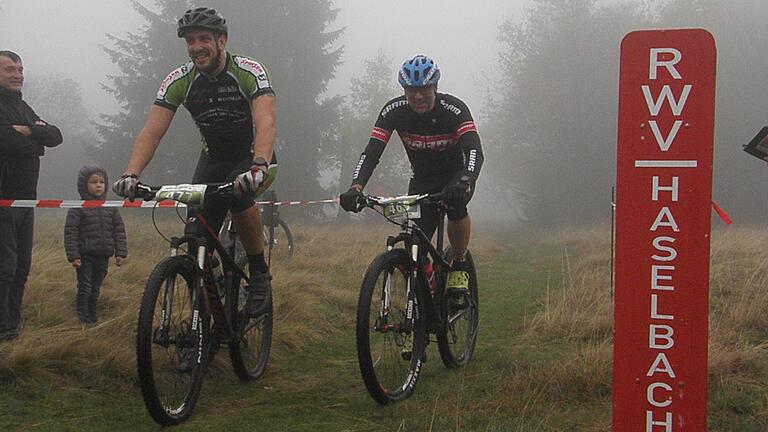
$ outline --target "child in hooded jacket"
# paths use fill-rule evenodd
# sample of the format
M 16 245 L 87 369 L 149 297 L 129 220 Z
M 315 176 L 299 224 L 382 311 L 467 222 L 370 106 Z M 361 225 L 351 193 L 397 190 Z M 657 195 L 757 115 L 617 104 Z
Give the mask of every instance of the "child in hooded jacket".
M 97 208 L 76 208 L 68 210 L 64 231 L 65 249 L 68 260 L 76 270 L 77 278 L 76 310 L 80 321 L 85 324 L 95 324 L 97 320 L 97 302 L 103 282 L 108 270 L 109 257 L 114 256 L 116 265 L 120 267 L 127 256 L 127 243 L 124 224 L 117 208 L 95 207 Z M 108 180 L 106 170 L 96 165 L 85 165 L 79 170 L 77 182 L 78 191 L 84 200 L 102 200 L 106 199 Z

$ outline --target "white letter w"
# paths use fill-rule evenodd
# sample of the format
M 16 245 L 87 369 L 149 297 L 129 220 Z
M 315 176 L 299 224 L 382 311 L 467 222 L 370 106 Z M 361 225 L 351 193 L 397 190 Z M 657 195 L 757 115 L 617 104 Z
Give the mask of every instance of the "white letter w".
M 689 84 L 684 86 L 680 98 L 676 101 L 672 95 L 672 91 L 669 85 L 664 85 L 658 97 L 654 102 L 651 92 L 649 85 L 643 85 L 642 89 L 649 111 L 652 116 L 657 116 L 665 99 L 667 99 L 674 115 L 679 116 L 684 108 L 688 96 L 692 87 L 693 86 Z

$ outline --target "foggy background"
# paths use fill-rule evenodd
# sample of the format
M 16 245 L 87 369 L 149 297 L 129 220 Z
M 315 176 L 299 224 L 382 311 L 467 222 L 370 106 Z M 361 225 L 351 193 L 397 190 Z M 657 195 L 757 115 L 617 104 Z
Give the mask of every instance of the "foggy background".
M 268 68 L 277 93 L 279 173 L 275 188 L 283 199 L 316 199 L 334 196 L 348 187 L 352 171 L 379 110 L 386 101 L 402 92 L 394 74 L 403 60 L 421 52 L 434 57 L 444 74 L 438 90 L 456 95 L 466 101 L 478 123 L 486 160 L 471 207 L 472 217 L 543 225 L 608 223 L 615 172 L 616 122 L 619 45 L 627 31 L 646 28 L 705 27 L 715 36 L 718 52 L 714 198 L 739 223 L 763 223 L 768 207 L 768 166 L 743 152 L 742 148 L 766 122 L 768 86 L 764 77 L 768 62 L 763 52 L 768 33 L 761 20 L 768 12 L 768 2 L 753 0 L 648 0 L 626 1 L 557 0 L 493 1 L 424 0 L 420 2 L 347 0 L 213 0 L 194 4 L 215 7 L 229 20 L 229 50 L 254 57 Z M 44 156 L 39 189 L 39 198 L 76 198 L 75 173 L 84 162 L 104 164 L 113 179 L 123 171 L 133 139 L 142 126 L 162 78 L 187 59 L 183 40 L 175 36 L 175 21 L 192 4 L 184 0 L 108 1 L 0 0 L 0 48 L 18 51 L 25 64 L 24 98 L 43 118 L 61 128 L 66 142 Z M 141 179 L 149 183 L 189 181 L 199 153 L 199 137 L 185 109 L 179 109 L 173 125 Z M 410 174 L 402 146 L 394 136 L 367 189 L 393 194 L 404 192 Z

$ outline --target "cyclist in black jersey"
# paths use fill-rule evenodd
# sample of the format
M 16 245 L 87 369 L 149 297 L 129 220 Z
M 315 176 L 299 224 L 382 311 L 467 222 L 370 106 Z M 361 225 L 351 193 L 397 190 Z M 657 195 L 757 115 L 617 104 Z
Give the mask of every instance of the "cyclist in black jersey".
M 192 181 L 198 183 L 235 182 L 236 197 L 234 201 L 205 206 L 204 215 L 214 230 L 218 231 L 229 209 L 248 256 L 250 271 L 249 295 L 246 309 L 252 317 L 261 314 L 266 307 L 271 277 L 265 260 L 260 213 L 253 198 L 267 189 L 276 176 L 277 162 L 273 148 L 275 135 L 275 98 L 267 70 L 257 61 L 225 50 L 228 38 L 226 20 L 214 9 L 202 7 L 188 10 L 178 21 L 177 35 L 185 40 L 190 61 L 170 73 L 161 84 L 145 125 L 135 140 L 128 164 L 121 178 L 112 187 L 118 195 L 134 199 L 139 176 L 150 161 L 160 141 L 167 131 L 178 107 L 182 104 L 187 108 L 201 133 L 202 151 Z
M 444 192 L 448 207 L 448 221 L 447 229 L 449 240 L 456 254 L 455 272 L 449 275 L 449 287 L 465 288 L 466 272 L 462 267 L 470 238 L 470 220 L 466 207 L 473 194 L 483 160 L 481 144 L 475 123 L 466 104 L 455 96 L 437 92 L 437 84 L 440 77 L 440 70 L 432 59 L 423 55 L 418 55 L 403 63 L 398 75 L 398 81 L 404 89 L 404 95 L 391 100 L 382 109 L 373 128 L 369 141 L 354 171 L 350 189 L 340 195 L 340 204 L 347 211 L 360 212 L 363 195 L 362 191 L 377 164 L 392 133 L 396 130 L 404 145 L 413 173 L 409 186 L 409 194 Z M 418 222 L 419 226 L 427 235 L 432 236 L 438 224 L 438 208 L 434 206 L 422 206 L 422 217 Z

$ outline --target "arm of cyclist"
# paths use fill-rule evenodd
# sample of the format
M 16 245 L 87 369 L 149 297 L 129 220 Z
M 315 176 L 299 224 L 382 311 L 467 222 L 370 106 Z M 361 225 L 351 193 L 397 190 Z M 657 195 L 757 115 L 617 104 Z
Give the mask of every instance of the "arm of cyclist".
M 235 195 L 255 194 L 267 176 L 270 161 L 272 161 L 274 140 L 276 134 L 275 95 L 270 93 L 258 96 L 251 100 L 251 113 L 255 131 L 253 145 L 253 162 L 249 170 L 238 175 L 235 181 Z
M 176 112 L 174 111 L 154 104 L 150 109 L 145 125 L 136 137 L 127 167 L 124 172 L 140 175 L 151 160 L 158 146 L 160 141 L 166 133 Z
M 478 178 L 484 159 L 480 138 L 478 132 L 468 132 L 461 136 L 458 143 L 464 155 L 464 166 L 462 176 L 468 176 L 471 182 L 473 182 Z
M 372 137 L 361 156 L 353 173 L 352 184 L 348 191 L 341 194 L 339 198 L 341 207 L 346 211 L 351 212 L 358 212 L 362 209 L 362 205 L 365 201 L 362 191 L 365 185 L 372 175 L 375 168 L 378 164 L 387 143 Z
M 167 131 L 175 114 L 175 111 L 158 105 L 153 105 L 150 109 L 145 125 L 136 137 L 127 167 L 125 169 L 122 177 L 113 184 L 113 191 L 119 196 L 131 199 L 135 198 L 136 186 L 138 183 L 138 178 L 152 158 L 161 140 Z
M 444 190 L 445 195 L 444 198 L 445 202 L 452 206 L 459 206 L 464 204 L 471 189 L 474 185 L 477 179 L 484 160 L 479 134 L 475 131 L 470 131 L 461 135 L 457 144 L 461 149 L 464 156 L 464 166 L 461 173 L 456 181 L 446 186 Z
M 276 130 L 275 98 L 274 94 L 264 94 L 251 100 L 251 110 L 253 122 L 255 130 L 253 146 L 253 156 L 254 160 L 260 157 L 267 161 L 272 161 L 273 148 Z

